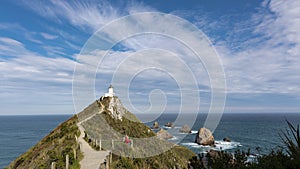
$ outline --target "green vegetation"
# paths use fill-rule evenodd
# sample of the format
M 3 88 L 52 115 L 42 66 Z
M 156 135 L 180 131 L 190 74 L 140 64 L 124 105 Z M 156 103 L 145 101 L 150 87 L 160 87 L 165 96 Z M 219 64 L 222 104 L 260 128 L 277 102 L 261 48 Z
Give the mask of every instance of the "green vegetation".
M 99 151 L 99 144 L 97 145 L 94 140 L 101 141 L 102 149 L 112 151 L 114 155 L 110 168 L 124 168 L 128 169 L 151 168 L 167 169 L 170 168 L 195 168 L 199 169 L 204 168 L 219 169 L 223 168 L 230 169 L 300 169 L 300 137 L 299 124 L 296 128 L 288 122 L 288 129 L 280 135 L 285 147 L 278 150 L 270 152 L 270 154 L 259 156 L 256 161 L 251 163 L 247 161 L 246 155 L 251 153 L 247 152 L 236 151 L 234 160 L 232 155 L 222 151 L 210 154 L 206 163 L 201 162 L 192 151 L 186 148 L 157 138 L 155 133 L 148 127 L 140 122 L 138 118 L 124 108 L 116 96 L 113 103 L 110 99 L 104 99 L 101 101 L 96 101 L 76 116 L 71 117 L 70 119 L 60 125 L 38 143 L 10 164 L 7 168 L 12 169 L 19 168 L 42 169 L 51 167 L 51 163 L 56 162 L 56 169 L 65 168 L 65 157 L 69 154 L 70 169 L 80 169 L 79 162 L 83 157 L 75 136 L 79 137 L 80 132 L 76 124 L 80 121 L 85 130 L 85 139 L 93 147 Z M 125 144 L 124 139 L 125 134 L 129 136 L 132 142 Z M 122 118 L 119 118 L 120 113 Z
M 122 121 L 117 119 L 111 118 L 109 114 L 105 112 L 102 115 L 101 113 L 102 118 L 104 118 L 107 123 L 117 132 L 123 135 L 127 134 L 129 137 L 140 138 L 144 138 L 151 137 L 155 136 L 155 133 L 147 126 L 140 122 L 138 122 L 132 121 L 127 118 L 122 117 Z M 126 112 L 125 116 L 135 116 L 129 112 Z
M 177 146 L 164 140 L 160 140 L 155 137 L 155 133 L 147 126 L 141 123 L 131 121 L 126 118 L 120 120 L 112 118 L 108 113 L 104 112 L 96 115 L 82 124 L 86 128 L 87 134 L 94 138 L 102 138 L 102 149 L 113 150 L 113 163 L 109 166 L 112 168 L 158 168 L 173 168 L 174 166 L 178 168 L 187 168 L 189 160 L 196 155 L 192 151 L 184 147 Z M 130 145 L 126 145 L 122 140 L 125 133 L 133 140 L 134 144 L 134 148 L 131 148 Z M 157 152 L 164 152 L 163 154 L 155 155 L 151 157 L 143 158 L 133 158 L 136 157 L 141 157 L 145 154 L 154 154 Z M 85 138 L 96 150 L 100 147 L 93 144 L 91 139 Z M 112 148 L 111 143 L 112 138 L 114 141 L 114 148 Z M 143 139 L 140 140 L 139 138 L 148 138 L 146 143 Z M 123 157 L 123 155 L 130 156 L 128 157 Z M 130 111 L 125 114 L 129 115 Z
M 297 164 L 299 164 L 298 166 L 300 166 L 300 138 L 299 124 L 298 124 L 296 129 L 291 123 L 287 121 L 289 129 L 286 129 L 286 132 L 283 132 L 281 136 L 281 138 L 283 142 L 286 146 L 285 149 L 291 159 L 298 162 Z
M 175 146 L 169 150 L 159 155 L 154 156 L 145 158 L 137 158 L 123 157 L 114 155 L 113 160 L 113 162 L 110 167 L 112 168 L 116 168 L 121 169 L 119 168 L 130 169 L 153 168 L 158 169 L 182 168 L 188 168 L 189 161 L 196 155 L 190 150 L 184 147 L 179 146 Z
M 41 141 L 31 148 L 25 153 L 12 162 L 7 168 L 12 169 L 19 168 L 42 169 L 44 168 L 47 169 L 51 168 L 51 163 L 54 162 L 56 163 L 56 169 L 65 168 L 65 162 L 67 153 L 69 155 L 69 159 L 70 169 L 79 169 L 80 167 L 79 162 L 82 157 L 82 155 L 79 149 L 79 146 L 76 141 L 75 136 L 79 136 L 80 132 L 76 124 L 78 121 L 75 115 L 65 122 L 61 124 L 48 135 L 41 140 Z
M 187 148 L 162 140 L 155 138 L 156 134 L 147 126 L 140 122 L 138 118 L 123 107 L 117 99 L 112 105 L 115 112 L 110 112 L 109 109 L 110 100 L 106 98 L 99 102 L 98 103 L 98 113 L 96 110 L 96 104 L 94 103 L 89 106 L 86 110 L 92 110 L 96 113 L 89 113 L 93 117 L 81 123 L 86 132 L 86 140 L 96 149 L 100 148 L 93 143 L 93 140 L 101 140 L 102 149 L 111 150 L 114 152 L 112 163 L 110 165 L 111 168 L 130 168 L 134 169 L 145 168 L 180 168 L 188 168 L 189 160 L 196 156 L 193 152 Z M 129 144 L 127 145 L 123 140 L 125 135 L 128 135 L 133 142 L 133 147 Z M 112 113 L 121 113 L 115 110 L 123 110 L 122 119 L 118 119 L 113 117 Z M 80 116 L 84 116 L 83 112 Z M 112 139 L 114 145 L 112 146 Z

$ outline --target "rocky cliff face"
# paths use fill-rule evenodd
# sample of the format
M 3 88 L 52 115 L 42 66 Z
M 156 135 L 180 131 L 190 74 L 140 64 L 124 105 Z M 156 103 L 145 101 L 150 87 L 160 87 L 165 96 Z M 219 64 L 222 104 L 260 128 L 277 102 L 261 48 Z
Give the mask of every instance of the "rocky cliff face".
M 100 109 L 102 108 L 110 115 L 114 118 L 122 121 L 122 117 L 125 115 L 126 111 L 126 110 L 122 104 L 119 98 L 115 96 L 113 97 L 105 97 L 101 100 L 99 102 L 101 106 L 100 105 Z

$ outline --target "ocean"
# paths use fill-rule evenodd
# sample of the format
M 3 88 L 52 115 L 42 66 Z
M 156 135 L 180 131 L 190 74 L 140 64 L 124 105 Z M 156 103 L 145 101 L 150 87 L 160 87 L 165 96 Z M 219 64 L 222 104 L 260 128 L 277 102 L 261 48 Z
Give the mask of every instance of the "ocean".
M 9 165 L 9 163 L 25 152 L 31 147 L 35 145 L 38 142 L 45 136 L 51 132 L 56 126 L 71 117 L 71 115 L 38 115 L 40 116 L 32 115 L 25 116 L 0 116 L 0 167 L 1 169 Z
M 267 153 L 278 146 L 282 146 L 282 143 L 278 134 L 287 128 L 286 119 L 295 124 L 300 124 L 300 113 L 287 113 L 283 114 L 273 113 L 255 113 L 229 114 L 224 113 L 222 118 L 218 126 L 213 134 L 218 144 L 214 149 L 220 149 L 231 152 L 240 149 L 246 151 L 250 148 L 252 153 Z M 71 117 L 71 115 L 43 115 L 37 116 L 33 115 L 31 116 L 0 116 L 0 168 L 3 168 L 20 155 L 25 152 L 39 141 L 57 126 L 57 125 Z M 198 114 L 196 119 L 191 120 L 196 122 L 191 126 L 193 133 L 189 134 L 182 134 L 178 131 L 185 122 L 181 124 L 175 123 L 175 127 L 172 129 L 162 126 L 168 122 L 173 122 L 177 119 L 177 114 L 163 114 L 154 119 L 148 115 L 138 114 L 138 116 L 146 125 L 151 126 L 157 120 L 160 126 L 169 131 L 174 137 L 169 141 L 188 147 L 196 153 L 200 153 L 207 150 L 209 147 L 200 146 L 194 143 L 195 137 L 197 130 L 203 126 L 206 116 L 205 114 Z M 232 142 L 230 143 L 226 143 L 221 140 L 225 137 L 231 138 Z M 185 123 L 189 124 L 190 120 Z M 190 116 L 188 114 L 184 116 Z
M 168 130 L 174 137 L 170 141 L 187 147 L 198 154 L 205 152 L 209 149 L 224 150 L 224 151 L 233 152 L 239 149 L 247 152 L 249 148 L 252 154 L 265 154 L 270 152 L 272 150 L 284 146 L 280 138 L 279 134 L 283 132 L 288 126 L 286 120 L 290 121 L 293 124 L 300 124 L 300 113 L 287 113 L 283 114 L 275 113 L 241 113 L 239 114 L 235 113 L 229 114 L 224 113 L 220 122 L 213 134 L 216 142 L 217 142 L 216 147 L 202 146 L 194 143 L 197 132 L 204 124 L 207 114 L 198 114 L 197 119 L 192 127 L 191 125 L 192 134 L 183 134 L 178 131 L 184 123 L 180 125 L 175 124 L 175 128 L 171 129 L 163 126 L 168 122 L 172 122 L 175 121 L 177 116 L 173 114 L 164 114 L 152 121 L 149 121 L 150 118 L 144 115 L 138 117 L 148 124 L 148 126 L 152 126 L 155 120 L 157 121 L 163 129 Z M 231 142 L 230 143 L 222 141 L 224 137 L 230 138 Z M 191 119 L 185 123 L 188 123 L 195 120 Z

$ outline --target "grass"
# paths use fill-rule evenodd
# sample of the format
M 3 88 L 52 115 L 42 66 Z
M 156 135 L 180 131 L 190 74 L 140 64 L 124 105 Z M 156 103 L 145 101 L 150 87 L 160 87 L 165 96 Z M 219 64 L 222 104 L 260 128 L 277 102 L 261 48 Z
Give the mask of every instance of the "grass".
M 300 161 L 300 135 L 299 124 L 295 127 L 288 121 L 287 120 L 288 128 L 288 129 L 280 135 L 281 139 L 286 147 L 286 151 L 291 158 L 295 159 Z
M 127 110 L 126 111 L 121 120 L 112 117 L 110 112 L 108 112 L 107 105 L 109 104 L 109 100 L 105 99 L 102 102 L 98 104 L 99 110 L 103 110 L 95 114 L 90 114 L 94 117 L 82 123 L 83 126 L 86 132 L 89 137 L 97 140 L 101 139 L 102 145 L 102 149 L 108 150 L 112 150 L 114 154 L 112 163 L 109 167 L 113 168 L 130 168 L 134 169 L 143 168 L 188 168 L 188 162 L 196 155 L 192 151 L 184 147 L 162 140 L 155 138 L 156 134 L 147 126 L 140 122 L 138 118 Z M 122 141 L 125 135 L 128 135 L 133 141 L 133 148 Z M 93 104 L 86 110 L 95 110 L 95 104 Z M 114 147 L 112 147 L 112 140 L 114 140 Z M 91 141 L 90 144 L 97 148 Z M 86 140 L 89 141 L 88 137 Z
M 110 167 L 113 168 L 135 169 L 146 168 L 166 169 L 173 168 L 188 168 L 188 164 L 191 159 L 196 155 L 188 149 L 184 147 L 178 146 L 176 146 L 161 154 L 155 156 L 144 158 L 134 158 L 118 156 L 114 155 L 113 160 L 113 162 Z
M 84 128 L 85 128 L 86 134 L 90 137 L 98 140 L 101 139 L 103 149 L 110 150 L 114 153 L 113 157 L 113 161 L 110 165 L 111 168 L 132 168 L 136 169 L 141 168 L 188 168 L 189 160 L 196 156 L 195 154 L 187 148 L 175 145 L 164 140 L 157 139 L 155 133 L 147 126 L 140 122 L 136 116 L 126 110 L 121 104 L 119 100 L 113 109 L 124 111 L 119 113 L 123 113 L 122 119 L 117 119 L 113 118 L 107 108 L 109 103 L 109 99 L 104 99 L 103 102 L 95 101 L 84 110 L 76 116 L 74 116 L 65 122 L 61 124 L 34 146 L 11 163 L 7 168 L 10 169 L 22 168 L 41 169 L 51 168 L 51 163 L 56 162 L 56 169 L 65 168 L 65 158 L 67 154 L 69 155 L 70 169 L 79 169 L 80 167 L 79 161 L 83 158 L 83 154 L 79 151 L 79 146 L 76 141 L 75 136 L 79 137 L 80 132 L 76 124 L 81 121 L 89 117 L 93 117 L 81 123 Z M 133 147 L 124 143 L 123 140 L 124 135 L 128 135 L 133 141 Z M 114 147 L 112 147 L 112 140 L 114 140 Z M 91 141 L 90 144 L 97 148 Z M 148 155 L 146 158 L 140 158 Z
M 40 169 L 47 168 L 51 168 L 51 163 L 54 162 L 56 163 L 56 167 L 57 169 L 61 168 L 65 168 L 65 158 L 67 154 L 69 155 L 70 169 L 80 169 L 79 161 L 83 156 L 79 149 L 79 147 L 75 139 L 75 135 L 78 136 L 81 134 L 76 124 L 78 121 L 75 115 L 65 122 L 61 124 L 34 146 L 27 151 L 10 164 L 7 168 L 10 169 L 23 168 Z M 75 152 L 76 158 L 74 155 Z

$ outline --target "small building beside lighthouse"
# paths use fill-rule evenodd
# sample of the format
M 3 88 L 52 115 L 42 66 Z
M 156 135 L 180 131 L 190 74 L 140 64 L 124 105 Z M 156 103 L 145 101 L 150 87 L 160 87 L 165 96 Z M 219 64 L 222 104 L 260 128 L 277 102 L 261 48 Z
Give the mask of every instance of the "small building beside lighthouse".
M 113 97 L 114 95 L 113 87 L 111 84 L 108 89 L 108 93 L 105 93 L 104 97 Z

